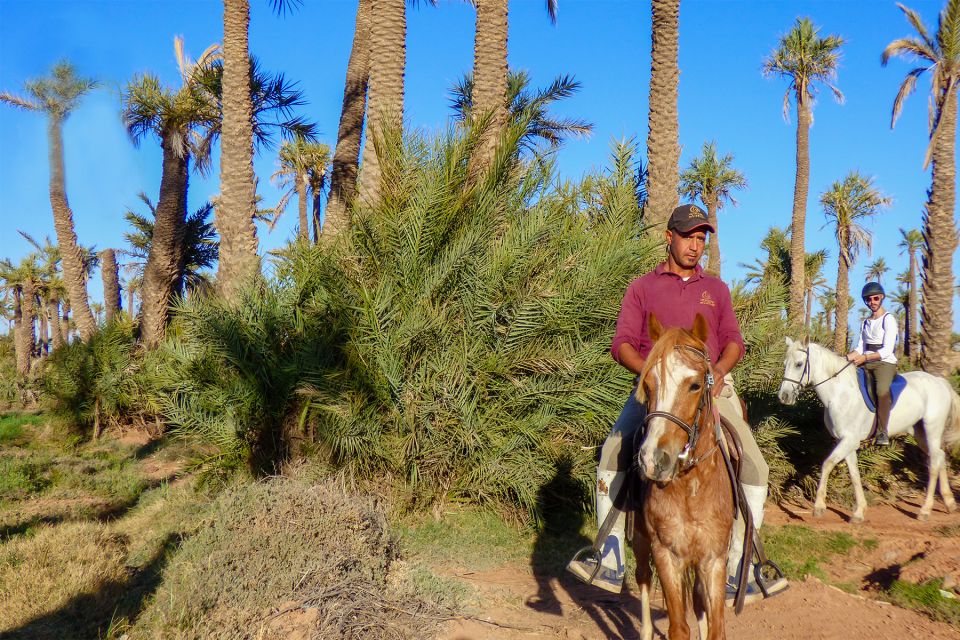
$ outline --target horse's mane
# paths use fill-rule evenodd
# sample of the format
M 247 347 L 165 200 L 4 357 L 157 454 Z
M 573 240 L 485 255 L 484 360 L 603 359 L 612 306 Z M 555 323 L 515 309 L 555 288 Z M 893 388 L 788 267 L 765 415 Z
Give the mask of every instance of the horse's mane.
M 659 365 L 659 376 L 662 381 L 666 375 L 666 356 L 675 351 L 691 365 L 696 366 L 696 362 L 692 354 L 683 349 L 676 350 L 676 346 L 689 345 L 706 353 L 706 346 L 688 330 L 680 327 L 672 327 L 665 330 L 664 332 L 654 344 L 646 360 L 640 375 L 640 382 L 637 392 L 637 400 L 642 403 L 646 401 L 646 391 L 642 383 L 652 368 Z

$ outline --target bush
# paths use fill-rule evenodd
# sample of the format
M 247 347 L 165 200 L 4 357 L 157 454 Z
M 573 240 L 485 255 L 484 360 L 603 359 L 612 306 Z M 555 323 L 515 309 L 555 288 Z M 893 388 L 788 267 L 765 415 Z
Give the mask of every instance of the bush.
M 312 612 L 313 616 L 299 618 L 310 638 L 416 638 L 428 636 L 437 616 L 422 615 L 434 610 L 391 576 L 398 549 L 381 511 L 368 499 L 346 493 L 332 482 L 314 486 L 297 479 L 275 478 L 226 490 L 209 508 L 206 526 L 185 541 L 163 572 L 163 580 L 155 596 L 130 631 L 131 638 L 175 637 L 185 639 L 193 638 L 286 637 L 281 613 Z
M 124 423 L 140 412 L 145 392 L 138 383 L 141 361 L 137 354 L 135 340 L 135 328 L 131 322 L 121 319 L 111 323 L 85 341 L 75 341 L 61 347 L 52 353 L 43 372 L 44 396 L 51 412 L 85 434 L 97 437 L 104 427 Z

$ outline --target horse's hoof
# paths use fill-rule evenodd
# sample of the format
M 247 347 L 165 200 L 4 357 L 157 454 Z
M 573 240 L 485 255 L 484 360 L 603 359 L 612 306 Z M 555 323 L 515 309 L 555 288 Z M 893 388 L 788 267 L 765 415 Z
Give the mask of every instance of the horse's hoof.
M 817 518 L 818 518 L 822 517 L 825 513 L 826 510 L 825 507 L 815 507 L 813 511 L 813 516 Z
M 864 516 L 860 515 L 852 515 L 850 519 L 850 523 L 853 524 L 859 524 L 864 522 Z
M 927 512 L 922 512 L 922 511 L 918 514 L 917 519 L 920 521 L 925 522 L 929 520 L 930 514 Z

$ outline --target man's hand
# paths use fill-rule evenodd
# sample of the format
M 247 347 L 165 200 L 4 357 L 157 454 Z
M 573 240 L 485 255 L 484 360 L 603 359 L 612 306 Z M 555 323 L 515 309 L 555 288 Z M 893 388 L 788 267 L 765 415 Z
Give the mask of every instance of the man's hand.
M 712 388 L 712 397 L 719 397 L 720 394 L 725 386 L 725 379 L 726 372 L 719 367 L 711 367 L 711 372 L 714 379 L 714 384 Z
M 865 355 L 861 354 L 856 351 L 853 351 L 847 354 L 846 358 L 849 362 L 853 363 L 857 366 L 860 366 L 868 361 Z

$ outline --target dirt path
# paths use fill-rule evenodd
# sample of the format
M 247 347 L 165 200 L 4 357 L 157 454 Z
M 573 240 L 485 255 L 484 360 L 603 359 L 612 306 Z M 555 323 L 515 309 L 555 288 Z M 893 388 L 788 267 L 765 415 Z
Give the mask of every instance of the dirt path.
M 881 505 L 870 508 L 863 525 L 850 525 L 843 510 L 830 511 L 822 520 L 814 520 L 808 510 L 768 508 L 768 521 L 774 525 L 799 524 L 814 528 L 844 531 L 858 537 L 875 539 L 878 544 L 860 548 L 823 567 L 831 582 L 857 585 L 860 591 L 853 595 L 814 578 L 792 584 L 788 591 L 767 601 L 749 606 L 737 617 L 729 609 L 725 622 L 728 637 L 756 640 L 901 640 L 908 637 L 935 640 L 960 640 L 960 630 L 922 615 L 872 598 L 878 590 L 896 578 L 917 582 L 949 574 L 960 577 L 960 513 L 946 514 L 940 506 L 926 524 L 912 518 L 920 506 L 911 500 L 895 506 Z M 440 637 L 445 640 L 556 638 L 589 639 L 640 638 L 639 601 L 633 592 L 614 598 L 565 576 L 537 579 L 526 565 L 506 565 L 492 571 L 457 575 L 472 585 L 478 595 L 475 617 L 450 623 Z M 654 599 L 655 637 L 665 638 L 667 624 L 661 600 Z M 691 616 L 691 627 L 696 638 L 696 626 Z

